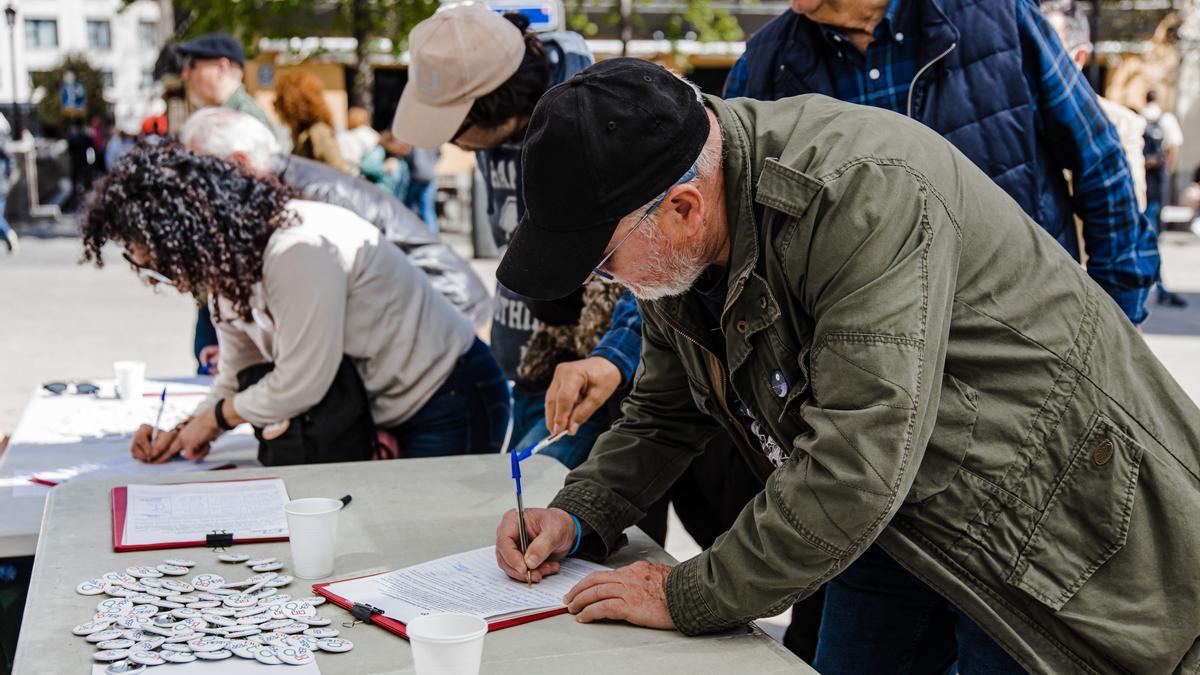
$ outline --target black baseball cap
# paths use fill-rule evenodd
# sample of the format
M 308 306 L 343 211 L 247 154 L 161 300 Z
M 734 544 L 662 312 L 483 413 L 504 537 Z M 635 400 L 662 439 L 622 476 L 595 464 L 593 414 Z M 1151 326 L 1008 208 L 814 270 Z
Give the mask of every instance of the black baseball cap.
M 245 61 L 245 54 L 241 43 L 226 33 L 212 33 L 197 38 L 177 46 L 176 50 L 181 56 L 203 59 L 211 59 L 226 58 L 244 67 Z
M 531 298 L 549 300 L 565 296 L 584 283 L 602 256 L 620 220 L 668 189 L 692 167 L 709 135 L 709 118 L 693 87 L 656 63 L 632 58 L 616 58 L 595 64 L 545 93 L 531 115 L 522 156 L 525 211 L 496 273 L 499 281 L 514 292 Z

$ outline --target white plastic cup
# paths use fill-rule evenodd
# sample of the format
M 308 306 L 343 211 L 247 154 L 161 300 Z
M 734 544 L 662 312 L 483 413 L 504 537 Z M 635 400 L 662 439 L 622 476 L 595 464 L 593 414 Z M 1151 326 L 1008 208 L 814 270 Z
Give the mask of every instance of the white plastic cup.
M 452 613 L 441 613 L 421 616 L 409 622 L 406 627 L 406 632 L 412 647 L 416 675 L 478 675 L 480 670 L 484 641 L 488 628 L 487 622 L 483 619 L 472 615 Z
M 340 500 L 327 498 L 304 498 L 290 501 L 285 506 L 292 557 L 292 574 L 303 579 L 321 579 L 331 576 L 334 569 L 335 547 L 339 512 L 344 505 Z
M 113 365 L 117 381 L 116 385 L 118 396 L 125 401 L 131 401 L 140 400 L 143 394 L 146 363 L 138 361 L 117 361 Z

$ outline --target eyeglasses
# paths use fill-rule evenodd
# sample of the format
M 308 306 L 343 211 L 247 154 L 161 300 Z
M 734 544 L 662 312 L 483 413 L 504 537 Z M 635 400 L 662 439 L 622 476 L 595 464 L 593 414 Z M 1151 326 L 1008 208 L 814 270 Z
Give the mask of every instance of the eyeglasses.
M 693 180 L 698 174 L 698 165 L 694 162 L 686 173 L 677 181 L 669 187 L 660 195 L 656 199 L 646 211 L 620 240 L 614 248 L 605 255 L 602 259 L 593 269 L 593 274 L 607 281 L 613 281 L 613 276 L 601 269 L 609 261 L 616 252 L 633 234 L 641 225 L 664 201 L 667 195 L 673 188 Z
M 60 382 L 53 382 L 42 385 L 44 389 L 55 395 L 61 395 L 67 392 L 82 395 L 97 395 L 100 389 L 94 384 L 87 382 L 76 382 L 72 383 Z
M 151 282 L 174 286 L 174 282 L 168 277 L 148 267 L 142 265 L 133 259 L 127 251 L 122 254 L 127 262 L 133 266 L 139 277 Z

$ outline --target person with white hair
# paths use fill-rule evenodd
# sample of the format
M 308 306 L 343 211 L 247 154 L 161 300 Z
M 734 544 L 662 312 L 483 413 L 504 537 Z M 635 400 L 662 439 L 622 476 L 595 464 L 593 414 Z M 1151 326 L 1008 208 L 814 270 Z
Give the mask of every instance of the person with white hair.
M 467 262 L 426 228 L 423 222 L 397 199 L 367 181 L 347 175 L 320 163 L 284 153 L 270 130 L 252 116 L 224 108 L 206 108 L 194 113 L 181 128 L 180 141 L 193 152 L 229 159 L 260 175 L 272 175 L 301 192 L 306 199 L 332 204 L 350 210 L 377 227 L 387 240 L 400 247 L 415 266 L 424 272 L 435 289 L 443 295 L 461 312 L 471 319 L 477 330 L 490 320 L 491 298 L 482 281 Z M 215 342 L 197 345 L 198 357 L 203 354 L 202 362 L 216 363 L 215 349 L 209 349 Z M 197 325 L 197 336 L 204 336 L 205 325 Z M 201 306 L 200 319 L 208 320 Z

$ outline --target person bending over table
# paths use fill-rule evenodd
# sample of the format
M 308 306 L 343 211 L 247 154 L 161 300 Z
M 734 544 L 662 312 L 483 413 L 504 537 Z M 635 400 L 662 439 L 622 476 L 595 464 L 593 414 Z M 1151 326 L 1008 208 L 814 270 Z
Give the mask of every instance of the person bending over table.
M 1178 567 L 1200 557 L 1200 411 L 1152 353 L 1115 301 L 1009 196 L 943 137 L 903 115 L 811 94 L 770 102 L 705 96 L 655 63 L 610 58 L 544 94 L 529 123 L 523 157 L 526 212 L 497 271 L 499 282 L 525 296 L 550 299 L 570 292 L 594 273 L 608 274 L 637 294 L 643 322 L 643 358 L 622 415 L 546 508 L 524 510 L 530 546 L 521 552 L 515 513 L 504 514 L 495 536 L 498 565 L 517 581 L 553 573 L 568 554 L 605 557 L 716 433 L 728 433 L 765 485 L 727 530 L 700 554 L 674 567 L 644 561 L 584 578 L 563 600 L 579 621 L 620 620 L 692 635 L 727 630 L 785 609 L 843 571 L 874 544 L 933 593 L 938 604 L 925 614 L 863 616 L 859 622 L 827 592 L 814 667 L 824 673 L 948 672 L 972 673 L 1195 673 L 1200 660 L 1200 577 Z M 934 614 L 953 617 L 951 641 L 898 644 L 878 669 L 827 662 L 826 653 L 878 653 L 881 645 L 860 639 L 876 623 L 927 623 Z
M 139 147 L 112 170 L 93 192 L 82 220 L 85 259 L 103 267 L 102 247 L 110 240 L 124 247 L 124 256 L 141 274 L 185 292 L 207 291 L 220 345 L 220 370 L 209 395 L 180 429 L 160 432 L 152 445 L 148 425 L 137 431 L 131 453 L 142 461 L 161 462 L 179 454 L 188 459 L 202 458 L 221 431 L 249 421 L 268 438 L 302 414 L 301 424 L 322 424 L 315 406 L 338 406 L 354 396 L 333 396 L 332 386 L 360 392 L 374 426 L 388 430 L 411 457 L 500 451 L 509 413 L 506 381 L 486 345 L 475 337 L 471 321 L 451 305 L 397 247 L 383 239 L 378 229 L 346 209 L 296 198 L 298 193 L 271 175 L 258 176 L 221 159 L 193 154 L 176 143 Z M 322 447 L 318 456 L 289 457 L 284 463 L 367 459 L 363 456 L 346 457 Z

